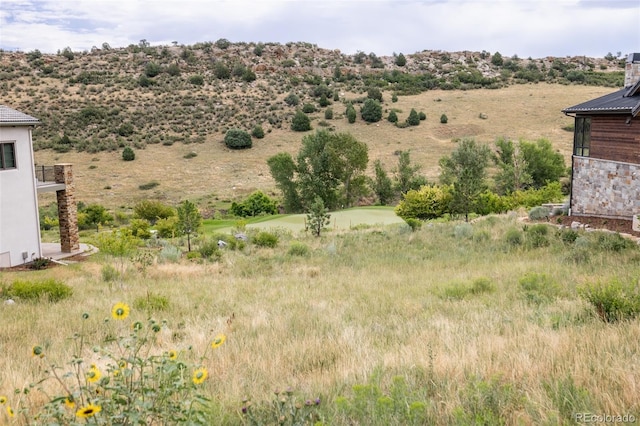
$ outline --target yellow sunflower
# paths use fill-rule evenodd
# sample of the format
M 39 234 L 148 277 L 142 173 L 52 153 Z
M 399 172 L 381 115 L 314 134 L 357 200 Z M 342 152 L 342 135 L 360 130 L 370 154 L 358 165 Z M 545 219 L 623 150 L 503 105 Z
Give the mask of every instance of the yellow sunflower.
M 193 383 L 197 385 L 203 383 L 206 379 L 208 375 L 208 372 L 206 368 L 202 367 L 198 368 L 198 369 L 194 370 L 192 378 Z
M 112 308 L 111 313 L 113 319 L 119 320 L 123 320 L 127 318 L 129 314 L 130 310 L 129 306 L 127 304 L 119 302 L 115 304 Z
M 101 407 L 93 404 L 89 404 L 81 408 L 76 412 L 76 416 L 79 417 L 86 418 L 91 417 L 97 413 L 101 411 Z
M 223 334 L 218 334 L 214 339 L 211 344 L 211 347 L 214 349 L 222 345 L 226 340 L 226 336 Z
M 42 347 L 40 346 L 34 346 L 32 349 L 32 356 L 34 357 L 38 356 L 37 357 L 43 358 L 44 356 L 44 351 Z
M 173 350 L 169 350 L 171 351 L 168 351 L 167 355 L 170 360 L 176 360 L 178 356 L 177 351 Z
M 87 380 L 92 383 L 97 382 L 101 377 L 101 373 L 100 371 L 95 364 L 92 364 L 86 376 L 87 376 Z
M 68 396 L 64 399 L 64 403 L 67 408 L 71 409 L 75 408 L 75 402 L 73 396 Z
M 7 406 L 6 409 L 7 415 L 11 418 L 12 418 L 16 415 L 15 414 L 13 410 L 10 406 Z
M 7 401 L 7 397 L 5 396 L 0 396 L 0 405 L 2 405 L 6 403 Z

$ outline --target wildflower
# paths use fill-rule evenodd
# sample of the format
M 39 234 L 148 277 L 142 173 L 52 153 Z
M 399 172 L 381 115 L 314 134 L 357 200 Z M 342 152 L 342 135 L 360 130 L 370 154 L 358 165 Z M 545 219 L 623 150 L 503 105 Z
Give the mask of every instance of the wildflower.
M 168 351 L 167 355 L 170 360 L 176 360 L 177 358 L 177 352 L 175 350 L 172 350 Z
M 89 382 L 93 383 L 97 382 L 100 378 L 101 377 L 101 373 L 100 371 L 95 364 L 92 364 L 89 370 L 86 375 Z
M 5 396 L 0 396 L 0 405 L 2 405 L 6 403 L 7 399 L 7 397 Z
M 315 401 L 315 405 L 320 405 L 321 401 L 322 400 L 318 397 Z
M 195 385 L 200 384 L 204 382 L 208 375 L 208 372 L 206 368 L 202 367 L 199 368 L 195 370 L 194 369 L 192 380 Z
M 142 330 L 143 326 L 143 324 L 139 321 L 137 321 L 132 324 L 132 328 L 134 331 L 138 331 Z
M 211 342 L 211 347 L 214 349 L 222 345 L 226 340 L 226 336 L 223 334 L 218 334 L 214 339 L 212 343 Z
M 73 396 L 68 396 L 64 399 L 64 403 L 67 408 L 71 409 L 75 408 L 75 402 Z
M 11 418 L 12 418 L 16 415 L 15 414 L 13 410 L 10 406 L 7 406 L 6 409 L 7 415 Z
M 129 314 L 130 310 L 129 306 L 127 304 L 119 302 L 114 305 L 111 312 L 113 320 L 114 319 L 119 320 L 123 320 L 127 318 Z
M 86 418 L 91 417 L 97 413 L 101 411 L 101 407 L 90 403 L 84 407 L 80 408 L 76 413 L 76 416 L 79 417 Z
M 44 357 L 44 351 L 42 347 L 40 346 L 34 346 L 32 349 L 32 356 L 37 357 L 35 356 L 42 358 Z

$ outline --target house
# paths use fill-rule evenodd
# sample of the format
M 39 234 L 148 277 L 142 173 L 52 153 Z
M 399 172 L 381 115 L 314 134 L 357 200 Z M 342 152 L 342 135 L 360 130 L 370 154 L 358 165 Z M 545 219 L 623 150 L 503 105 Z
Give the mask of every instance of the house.
M 69 253 L 80 249 L 77 222 L 77 210 L 75 202 L 72 168 L 70 164 L 60 164 L 50 167 L 35 167 L 34 160 L 32 138 L 32 128 L 40 123 L 38 119 L 0 104 L 0 268 L 21 265 L 43 256 L 39 223 L 38 204 L 38 193 L 55 191 L 57 196 L 61 243 L 61 251 Z M 40 172 L 39 179 L 35 177 Z
M 640 53 L 632 53 L 627 58 L 625 72 L 625 87 L 610 94 L 564 109 L 564 113 L 575 117 L 570 204 L 570 214 L 574 216 L 594 216 L 625 219 L 630 220 L 640 212 Z

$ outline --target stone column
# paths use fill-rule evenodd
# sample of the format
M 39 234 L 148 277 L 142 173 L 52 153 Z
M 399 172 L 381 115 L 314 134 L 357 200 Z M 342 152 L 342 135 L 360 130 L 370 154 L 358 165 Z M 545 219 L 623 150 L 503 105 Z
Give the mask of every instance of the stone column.
M 61 252 L 70 253 L 80 249 L 77 214 L 77 208 L 75 198 L 75 185 L 73 179 L 72 164 L 58 164 L 54 166 L 55 179 L 56 183 L 63 183 L 67 187 L 63 190 L 56 191 L 58 208 L 59 225 L 61 245 Z

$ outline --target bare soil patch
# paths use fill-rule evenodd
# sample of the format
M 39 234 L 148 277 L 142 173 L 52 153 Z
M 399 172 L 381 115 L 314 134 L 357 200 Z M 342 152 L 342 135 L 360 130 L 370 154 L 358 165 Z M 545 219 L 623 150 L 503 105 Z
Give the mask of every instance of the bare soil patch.
M 560 218 L 563 225 L 570 226 L 574 222 L 578 222 L 584 225 L 588 225 L 591 229 L 603 229 L 620 233 L 630 234 L 636 237 L 640 238 L 640 232 L 633 231 L 632 226 L 632 220 L 615 219 L 598 217 L 588 216 L 564 216 Z

